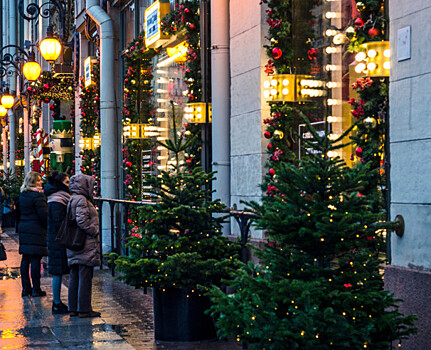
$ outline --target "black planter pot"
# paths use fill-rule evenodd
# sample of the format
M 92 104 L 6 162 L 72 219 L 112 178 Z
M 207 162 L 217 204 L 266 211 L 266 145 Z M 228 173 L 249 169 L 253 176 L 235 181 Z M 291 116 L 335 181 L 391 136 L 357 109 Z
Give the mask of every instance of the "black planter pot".
M 208 297 L 201 296 L 196 292 L 192 293 L 187 289 L 168 289 L 164 291 L 153 289 L 154 330 L 156 340 L 165 341 L 177 341 L 181 342 L 192 341 L 196 341 L 216 338 L 216 332 L 213 319 L 204 313 L 210 306 L 210 301 Z

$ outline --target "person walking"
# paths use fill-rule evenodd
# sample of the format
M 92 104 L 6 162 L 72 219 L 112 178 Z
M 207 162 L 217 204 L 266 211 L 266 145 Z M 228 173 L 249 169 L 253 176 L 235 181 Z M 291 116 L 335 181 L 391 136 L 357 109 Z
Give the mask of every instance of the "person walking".
M 48 254 L 48 272 L 53 276 L 52 281 L 53 300 L 52 309 L 52 314 L 64 314 L 68 313 L 68 307 L 61 300 L 61 290 L 62 276 L 69 273 L 69 268 L 67 258 L 66 248 L 55 241 L 57 234 L 66 215 L 67 206 L 71 196 L 69 189 L 69 176 L 64 172 L 53 171 L 48 178 L 48 182 L 43 192 L 48 199 L 48 219 L 47 232 Z
M 40 284 L 41 270 L 41 258 L 48 255 L 47 246 L 47 207 L 46 198 L 42 191 L 42 178 L 40 173 L 30 171 L 25 177 L 20 190 L 20 194 L 17 206 L 17 215 L 16 228 L 19 235 L 19 254 L 22 254 L 22 258 L 20 268 L 22 283 L 22 297 L 28 296 L 39 297 L 46 296 L 46 292 L 41 290 Z M 31 282 L 29 271 L 31 265 Z
M 82 174 L 78 174 L 71 177 L 69 186 L 72 196 L 68 204 L 70 212 L 71 218 L 75 218 L 79 228 L 85 231 L 86 235 L 85 247 L 79 251 L 72 251 L 67 249 L 68 262 L 70 269 L 68 301 L 70 316 L 89 317 L 101 317 L 100 313 L 93 310 L 91 304 L 92 286 L 93 268 L 100 265 L 99 225 L 98 214 L 92 202 L 95 179 L 93 177 Z

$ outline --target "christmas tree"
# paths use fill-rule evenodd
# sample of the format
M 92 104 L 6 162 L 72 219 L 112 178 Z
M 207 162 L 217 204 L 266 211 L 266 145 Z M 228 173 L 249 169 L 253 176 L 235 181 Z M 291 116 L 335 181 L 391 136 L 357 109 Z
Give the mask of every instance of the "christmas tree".
M 198 286 L 220 285 L 222 278 L 227 278 L 237 265 L 238 245 L 222 235 L 221 229 L 224 218 L 223 214 L 225 207 L 218 199 L 211 199 L 212 191 L 208 185 L 214 180 L 214 172 L 206 173 L 199 167 L 190 170 L 184 159 L 184 153 L 194 141 L 193 137 L 186 140 L 184 135 L 176 132 L 175 117 L 173 112 L 173 138 L 161 144 L 170 151 L 172 165 L 170 171 L 163 171 L 157 176 L 148 176 L 146 180 L 157 200 L 155 204 L 142 206 L 140 212 L 140 221 L 142 225 L 139 233 L 134 233 L 127 239 L 128 255 L 119 257 L 115 252 L 109 255 L 111 260 L 115 260 L 116 269 L 122 273 L 121 279 L 127 283 L 139 288 L 149 286 L 160 289 L 175 288 L 186 288 L 196 291 Z
M 379 170 L 371 168 L 371 163 L 358 164 L 356 168 L 349 168 L 341 158 L 328 156 L 346 145 L 341 144 L 351 129 L 335 140 L 329 139 L 327 123 L 325 136 L 321 138 L 306 119 L 312 138 L 304 141 L 307 154 L 297 165 L 286 162 L 273 163 L 273 170 L 267 177 L 263 189 L 271 188 L 262 199 L 262 203 L 248 203 L 257 214 L 256 227 L 265 231 L 268 241 L 266 247 L 255 252 L 260 261 L 258 266 L 250 262 L 234 273 L 235 281 L 227 283 L 236 291 L 228 296 L 217 288 L 212 288 L 210 295 L 214 304 L 211 310 L 216 317 L 220 336 L 231 336 L 257 349 L 388 349 L 393 341 L 405 339 L 412 331 L 413 316 L 404 317 L 399 313 L 396 301 L 391 294 L 383 289 L 384 235 L 388 224 L 383 223 L 384 212 L 376 212 L 372 202 L 375 197 L 360 193 Z

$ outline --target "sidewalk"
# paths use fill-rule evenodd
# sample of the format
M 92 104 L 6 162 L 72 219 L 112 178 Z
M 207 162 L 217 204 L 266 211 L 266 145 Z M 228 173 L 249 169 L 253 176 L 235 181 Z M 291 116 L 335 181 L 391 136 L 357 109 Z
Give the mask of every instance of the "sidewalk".
M 161 349 L 176 350 L 237 350 L 242 348 L 235 343 L 223 341 L 214 341 L 194 343 L 155 343 L 153 333 L 152 299 L 151 294 L 143 295 L 142 290 L 137 290 L 116 280 L 110 275 L 110 271 L 95 269 L 93 284 L 93 308 L 102 313 L 102 317 L 90 319 L 71 318 L 67 315 L 52 315 L 51 310 L 52 302 L 51 279 L 45 270 L 41 280 L 42 289 L 46 291 L 48 295 L 41 298 L 21 297 L 21 282 L 19 274 L 19 268 L 21 257 L 18 253 L 18 238 L 14 231 L 6 231 L 0 236 L 7 250 L 8 260 L 0 262 L 0 349 L 79 349 L 124 350 L 128 349 L 157 350 Z M 67 302 L 67 287 L 62 285 L 62 300 Z M 63 283 L 68 283 L 65 278 Z

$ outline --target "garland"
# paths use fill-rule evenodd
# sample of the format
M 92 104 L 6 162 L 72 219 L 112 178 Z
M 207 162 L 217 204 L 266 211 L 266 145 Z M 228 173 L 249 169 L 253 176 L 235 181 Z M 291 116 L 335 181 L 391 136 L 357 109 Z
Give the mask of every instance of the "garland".
M 95 85 L 86 88 L 82 77 L 81 79 L 81 89 L 80 100 L 81 120 L 80 124 L 81 134 L 82 138 L 92 138 L 100 129 L 100 100 L 99 93 L 100 77 L 99 63 L 93 65 L 92 76 L 93 74 L 92 80 L 96 82 Z M 96 179 L 94 192 L 96 196 L 100 196 L 101 191 L 100 172 L 100 147 L 97 148 L 81 150 L 80 154 L 82 162 L 80 169 L 83 174 L 92 176 Z
M 387 32 L 386 34 L 386 29 L 388 21 L 385 11 L 385 5 L 384 0 L 356 0 L 356 16 L 352 22 L 351 26 L 346 30 L 346 34 L 350 41 L 349 48 L 350 51 L 358 51 L 361 44 L 365 42 L 386 40 Z
M 122 112 L 124 126 L 137 123 L 154 124 L 155 111 L 152 100 L 153 95 L 152 90 L 151 81 L 153 77 L 152 70 L 152 59 L 157 53 L 155 50 L 146 48 L 143 32 L 136 39 L 131 42 L 125 52 L 125 66 L 126 72 L 124 80 L 124 104 Z M 123 182 L 125 191 L 126 198 L 133 201 L 139 201 L 143 199 L 142 192 L 142 150 L 152 150 L 151 155 L 153 159 L 157 150 L 150 139 L 127 139 L 125 145 L 122 149 L 123 155 L 123 167 L 125 174 Z M 138 210 L 133 205 L 129 212 L 129 223 L 134 231 L 138 228 Z M 149 170 L 154 170 L 155 162 L 148 162 Z
M 70 101 L 74 100 L 74 79 L 71 77 L 54 77 L 52 72 L 44 71 L 38 79 L 30 84 L 27 91 L 32 99 L 39 100 L 48 103 L 51 101 Z
M 201 101 L 202 95 L 201 59 L 200 38 L 200 2 L 196 0 L 190 0 L 180 4 L 175 4 L 175 10 L 165 17 L 161 23 L 162 30 L 165 34 L 172 35 L 178 35 L 185 34 L 185 40 L 188 46 L 187 57 L 184 79 L 187 86 L 188 103 Z M 181 131 L 187 140 L 195 136 L 195 140 L 186 151 L 184 155 L 186 163 L 190 170 L 201 164 L 201 151 L 202 147 L 201 132 L 201 124 L 185 123 Z
M 161 23 L 162 30 L 165 34 L 172 35 L 178 35 L 184 32 L 187 45 L 188 43 L 187 60 L 187 67 L 185 70 L 185 81 L 188 87 L 187 94 L 188 98 L 188 102 L 201 102 L 202 92 L 201 62 L 200 45 L 200 28 L 199 1 L 195 0 L 190 0 L 180 4 L 176 4 L 175 10 L 164 18 Z
M 357 100 L 352 98 L 349 102 L 352 106 L 352 116 L 358 121 L 356 133 L 351 137 L 356 146 L 355 154 L 352 154 L 351 159 L 356 159 L 363 163 L 369 163 L 371 171 L 369 184 L 361 193 L 375 197 L 375 210 L 379 210 L 382 206 L 387 208 L 386 183 L 385 170 L 387 163 L 385 147 L 386 117 L 388 113 L 388 95 L 389 83 L 387 78 L 367 78 L 359 78 L 352 86 L 356 91 L 359 97 Z M 386 28 L 388 22 L 385 12 L 385 6 L 384 1 L 368 0 L 356 1 L 357 15 L 353 22 L 352 26 L 347 29 L 346 33 L 350 40 L 349 51 L 361 51 L 361 44 L 368 42 L 385 40 L 387 35 Z

